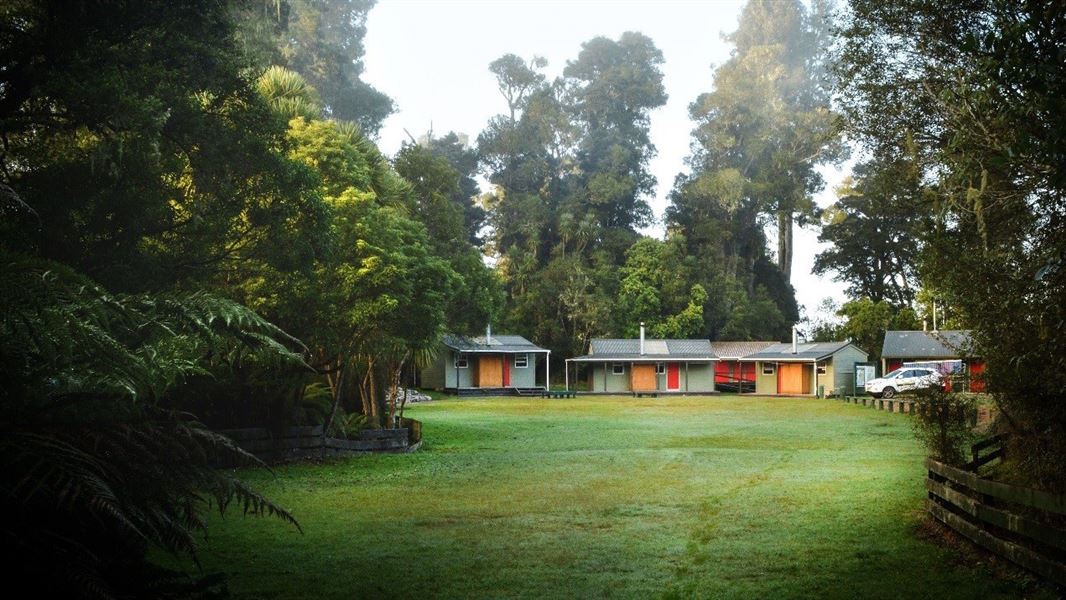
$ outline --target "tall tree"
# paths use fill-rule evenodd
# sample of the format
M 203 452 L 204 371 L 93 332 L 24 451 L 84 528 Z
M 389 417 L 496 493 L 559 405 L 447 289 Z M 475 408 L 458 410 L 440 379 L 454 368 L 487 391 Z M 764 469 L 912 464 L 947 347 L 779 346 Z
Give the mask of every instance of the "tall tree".
M 489 70 L 493 73 L 497 80 L 498 89 L 506 101 L 509 113 L 508 118 L 510 123 L 516 123 L 516 114 L 523 110 L 530 95 L 543 88 L 547 78 L 537 70 L 547 66 L 547 61 L 542 57 L 535 56 L 527 62 L 513 54 L 507 54 L 489 64 Z
M 580 130 L 575 156 L 576 171 L 569 181 L 569 197 L 562 210 L 576 220 L 591 217 L 601 230 L 600 237 L 617 264 L 624 260 L 624 252 L 637 238 L 636 229 L 650 224 L 653 215 L 645 197 L 654 192 L 656 181 L 648 170 L 648 163 L 656 152 L 649 135 L 650 111 L 665 104 L 667 97 L 662 82 L 662 54 L 650 38 L 635 32 L 625 32 L 617 41 L 600 36 L 584 43 L 579 56 L 565 67 L 568 108 Z
M 651 212 L 645 199 L 656 184 L 646 165 L 655 151 L 648 134 L 650 111 L 666 102 L 660 67 L 663 56 L 648 37 L 629 31 L 616 40 L 599 37 L 585 43 L 579 56 L 565 67 L 563 76 L 551 83 L 539 72 L 547 63 L 508 55 L 492 63 L 508 112 L 493 119 L 479 138 L 479 151 L 483 167 L 496 188 L 488 201 L 493 250 L 509 296 L 509 322 L 561 352 L 579 352 L 590 336 L 612 331 L 611 307 L 619 287 L 618 267 L 624 263 L 626 251 L 640 238 L 637 229 L 650 223 Z
M 474 242 L 480 242 L 478 235 L 484 213 L 474 202 L 477 196 L 477 185 L 472 176 L 477 161 L 454 133 L 439 139 L 426 136 L 422 143 L 405 145 L 396 157 L 395 166 L 398 173 L 410 183 L 414 207 L 413 215 L 426 227 L 435 253 L 447 261 L 460 278 L 449 297 L 446 310 L 447 324 L 453 333 L 470 333 L 483 330 L 486 324 L 495 321 L 502 311 L 502 288 L 496 274 L 484 262 L 480 251 Z
M 239 26 L 238 37 L 244 50 L 257 59 L 258 64 L 283 66 L 299 74 L 322 95 L 324 115 L 339 120 L 356 122 L 370 135 L 375 135 L 383 122 L 394 110 L 391 99 L 362 80 L 367 16 L 377 0 L 259 0 L 246 3 L 238 3 L 234 9 Z
M 926 193 L 933 193 L 922 185 L 920 168 L 912 161 L 875 160 L 855 167 L 853 180 L 837 191 L 841 198 L 823 214 L 823 228 L 818 241 L 831 245 L 816 256 L 812 272 L 822 275 L 833 272 L 835 280 L 849 282 L 848 293 L 852 298 L 868 298 L 875 302 L 887 301 L 899 307 L 912 305 L 918 287 L 917 270 L 923 226 L 930 218 Z
M 440 340 L 449 307 L 457 301 L 460 278 L 449 262 L 464 249 L 477 254 L 466 239 L 461 210 L 429 183 L 444 176 L 444 185 L 457 186 L 458 175 L 444 160 L 416 163 L 410 174 L 423 178 L 418 189 L 402 178 L 358 127 L 331 119 L 309 119 L 292 111 L 291 97 L 311 104 L 318 93 L 297 74 L 272 70 L 262 75 L 258 87 L 281 117 L 289 117 L 286 144 L 289 158 L 311 170 L 330 229 L 322 236 L 328 241 L 310 269 L 282 273 L 263 261 L 247 260 L 227 280 L 237 282 L 244 301 L 302 337 L 312 352 L 314 364 L 327 378 L 333 398 L 332 416 L 340 410 L 362 413 L 372 426 L 392 426 L 395 409 L 389 390 L 398 384 L 398 374 L 417 354 L 426 352 Z M 469 289 L 481 292 L 477 285 L 492 287 L 494 280 L 476 257 L 469 272 Z M 440 239 L 434 239 L 417 217 L 441 210 L 441 219 L 432 223 Z
M 0 71 L 0 129 L 4 150 L 0 155 L 0 179 L 21 198 L 22 205 L 5 220 L 1 234 L 20 248 L 69 264 L 117 291 L 161 289 L 183 280 L 202 278 L 229 268 L 237 256 L 275 257 L 284 269 L 309 262 L 324 223 L 317 219 L 320 200 L 309 185 L 307 171 L 276 150 L 284 144 L 284 125 L 266 106 L 244 75 L 250 66 L 233 42 L 229 11 L 220 2 L 200 5 L 165 2 L 110 3 L 41 1 L 5 4 L 0 36 L 4 64 Z
M 478 153 L 481 164 L 489 180 L 497 189 L 485 199 L 489 209 L 488 221 L 492 229 L 493 249 L 499 256 L 503 273 L 514 272 L 528 257 L 538 266 L 547 260 L 553 245 L 554 226 L 552 217 L 561 195 L 561 164 L 567 152 L 566 141 L 569 124 L 559 97 L 559 86 L 550 86 L 534 68 L 544 65 L 543 61 L 531 61 L 531 66 L 513 55 L 507 55 L 491 64 L 490 68 L 496 75 L 510 114 L 493 117 L 478 138 Z
M 864 0 L 854 0 L 843 27 L 842 74 L 844 107 L 854 133 L 880 154 L 901 153 L 913 144 L 923 175 L 937 187 L 927 206 L 934 219 L 926 233 L 921 272 L 973 330 L 974 348 L 964 348 L 985 358 L 985 378 L 1004 415 L 1004 426 L 1015 433 L 1008 454 L 1017 474 L 1044 488 L 1066 491 L 1066 471 L 1060 458 L 1066 451 L 1066 408 L 1060 398 L 1066 382 L 1066 267 L 1066 175 L 1063 170 L 1066 97 L 1066 13 L 1059 4 L 1008 0 L 981 0 L 974 2 L 940 2 L 909 0 L 889 6 Z
M 753 0 L 744 7 L 737 30 L 726 38 L 736 46 L 731 58 L 715 71 L 714 91 L 701 95 L 689 109 L 697 124 L 692 165 L 696 178 L 705 174 L 713 180 L 726 180 L 739 189 L 738 200 L 749 207 L 740 213 L 750 219 L 758 215 L 772 215 L 777 225 L 777 263 L 787 282 L 791 279 L 794 221 L 802 225 L 814 217 L 817 209 L 811 197 L 824 183 L 814 166 L 833 159 L 841 153 L 835 118 L 829 107 L 831 84 L 824 65 L 827 40 L 826 3 L 817 1 L 809 11 L 797 0 Z
M 450 232 L 449 236 L 459 240 L 465 237 L 469 244 L 479 247 L 483 246 L 482 229 L 486 226 L 487 212 L 481 204 L 481 190 L 476 178 L 478 171 L 478 152 L 468 145 L 467 136 L 451 132 L 441 137 L 436 137 L 430 132 L 418 139 L 417 144 L 406 144 L 396 159 L 397 170 L 417 188 L 421 180 L 428 182 L 426 193 L 440 195 L 451 207 L 447 211 L 458 209 L 463 231 Z M 427 171 L 437 172 L 437 177 L 428 176 L 416 167 L 419 160 L 438 164 L 434 166 L 427 165 Z M 412 163 L 406 168 L 405 163 Z

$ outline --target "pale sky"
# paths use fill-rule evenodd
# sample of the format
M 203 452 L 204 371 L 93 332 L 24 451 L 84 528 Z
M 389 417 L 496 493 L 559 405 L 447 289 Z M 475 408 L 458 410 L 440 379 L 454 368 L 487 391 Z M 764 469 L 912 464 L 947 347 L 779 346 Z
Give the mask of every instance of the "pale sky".
M 610 1 L 602 0 L 381 0 L 368 16 L 364 80 L 393 99 L 398 111 L 385 121 L 378 143 L 386 154 L 394 156 L 409 133 L 417 138 L 431 128 L 437 136 L 452 131 L 468 135 L 472 143 L 492 116 L 503 112 L 506 107 L 487 65 L 508 52 L 528 59 L 534 55 L 544 56 L 549 63 L 544 72 L 550 80 L 560 75 L 568 60 L 576 59 L 583 42 L 600 35 L 616 39 L 625 31 L 638 31 L 650 37 L 664 54 L 664 85 L 669 98 L 667 104 L 651 113 L 651 138 L 659 153 L 649 166 L 659 183 L 654 197 L 647 199 L 658 219 L 662 216 L 675 175 L 684 170 L 693 125 L 688 116 L 688 105 L 713 85 L 713 67 L 727 60 L 732 47 L 721 39 L 721 33 L 735 31 L 743 1 L 649 0 Z M 819 250 L 816 230 L 796 229 L 792 282 L 800 304 L 811 317 L 824 297 L 842 301 L 844 285 L 809 273 L 815 255 Z M 816 198 L 822 207 L 834 201 L 832 190 L 845 173 L 831 167 L 822 170 L 829 185 Z M 645 232 L 662 238 L 661 224 Z

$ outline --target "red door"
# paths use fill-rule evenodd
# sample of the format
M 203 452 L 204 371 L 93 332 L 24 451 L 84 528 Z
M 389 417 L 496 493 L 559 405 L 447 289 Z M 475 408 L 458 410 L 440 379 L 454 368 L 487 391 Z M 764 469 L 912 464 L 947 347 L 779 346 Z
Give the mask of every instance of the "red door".
M 679 390 L 680 386 L 680 379 L 679 375 L 680 371 L 678 363 L 667 363 L 667 390 Z
M 504 387 L 508 387 L 511 385 L 510 380 L 510 363 L 511 357 L 504 355 L 503 358 L 502 380 L 502 384 Z

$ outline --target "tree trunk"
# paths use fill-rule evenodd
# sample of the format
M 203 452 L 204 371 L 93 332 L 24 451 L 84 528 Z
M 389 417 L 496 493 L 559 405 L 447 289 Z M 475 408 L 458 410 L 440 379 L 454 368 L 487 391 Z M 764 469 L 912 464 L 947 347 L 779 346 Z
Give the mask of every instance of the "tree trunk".
M 396 424 L 398 388 L 403 369 L 409 356 L 409 352 L 405 352 L 398 364 L 389 373 L 389 379 L 386 397 L 388 404 L 388 413 L 387 428 L 394 428 Z
M 410 373 L 404 386 L 405 390 L 404 397 L 400 404 L 398 411 L 399 420 L 402 421 L 404 416 L 404 411 L 405 407 L 408 402 L 410 394 L 410 389 L 413 383 L 414 377 Z M 412 372 L 415 366 L 412 360 L 411 366 Z
M 373 383 L 373 359 L 368 359 L 366 365 L 367 370 L 359 385 L 359 392 L 363 413 L 369 422 L 374 423 L 376 419 L 375 403 L 373 397 L 374 388 Z
M 778 213 L 778 266 L 784 277 L 786 283 L 791 283 L 791 273 L 793 246 L 793 216 L 791 210 L 785 210 Z
M 332 402 L 330 410 L 323 423 L 322 430 L 322 436 L 325 438 L 335 418 L 342 399 L 342 386 L 345 382 L 344 374 L 344 368 L 339 368 L 327 375 L 327 380 L 332 396 Z
M 372 411 L 373 425 L 377 428 L 382 428 L 381 417 L 381 409 L 379 400 L 377 380 L 375 371 L 373 361 L 368 361 L 369 389 L 369 401 Z

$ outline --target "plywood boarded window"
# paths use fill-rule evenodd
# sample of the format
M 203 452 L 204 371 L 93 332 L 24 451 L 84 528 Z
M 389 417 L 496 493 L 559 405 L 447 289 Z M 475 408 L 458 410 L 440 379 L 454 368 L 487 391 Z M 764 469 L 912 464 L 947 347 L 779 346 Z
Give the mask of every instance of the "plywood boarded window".
M 477 386 L 482 388 L 503 387 L 503 357 L 498 355 L 478 356 L 477 381 Z
M 779 365 L 778 374 L 778 393 L 787 394 L 809 394 L 811 391 L 811 366 L 800 363 L 783 363 Z
M 634 364 L 631 369 L 631 390 L 636 391 L 653 391 L 657 389 L 657 379 L 654 364 Z

